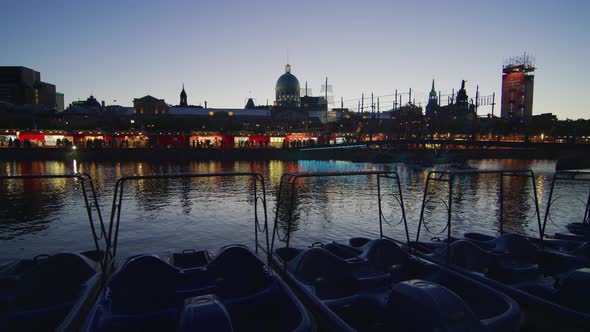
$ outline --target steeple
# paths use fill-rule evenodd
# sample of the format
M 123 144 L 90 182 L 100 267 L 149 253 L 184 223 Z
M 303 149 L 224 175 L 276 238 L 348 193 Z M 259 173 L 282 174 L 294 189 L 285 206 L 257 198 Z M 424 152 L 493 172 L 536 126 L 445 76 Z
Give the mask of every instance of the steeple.
M 183 82 L 182 90 L 180 94 L 180 106 L 188 106 L 187 99 L 187 95 L 184 88 L 184 84 Z
M 429 99 L 437 99 L 437 94 L 435 89 L 434 78 L 432 82 L 432 86 L 431 90 L 429 94 Z
M 426 116 L 431 117 L 432 117 L 436 116 L 439 110 L 437 95 L 435 88 L 434 80 L 433 78 L 431 90 L 429 94 L 428 104 L 425 106 Z
M 457 94 L 457 98 L 456 100 L 457 104 L 465 106 L 468 104 L 468 97 L 467 93 L 465 89 L 465 80 L 462 80 L 461 87 Z

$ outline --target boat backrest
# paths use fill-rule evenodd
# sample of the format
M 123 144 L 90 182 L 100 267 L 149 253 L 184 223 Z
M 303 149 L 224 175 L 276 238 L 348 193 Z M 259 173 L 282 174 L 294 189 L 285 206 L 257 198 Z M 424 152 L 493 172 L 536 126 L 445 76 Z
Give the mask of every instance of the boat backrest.
M 392 326 L 404 331 L 408 330 L 415 331 L 477 331 L 484 330 L 482 324 L 466 303 L 456 294 L 450 290 L 435 283 L 422 280 L 415 279 L 398 283 L 393 287 L 388 300 L 388 310 L 387 318 Z
M 555 301 L 558 303 L 584 313 L 590 312 L 590 287 L 587 286 L 590 284 L 590 268 L 583 268 L 574 271 L 568 274 L 561 283 L 561 286 L 555 294 Z
M 340 244 L 335 242 L 329 243 L 321 247 L 326 250 L 343 259 L 353 259 L 357 257 L 362 254 L 362 250 L 345 245 Z
M 295 259 L 288 264 L 289 271 L 301 282 L 308 285 L 313 286 L 316 294 L 321 299 L 334 299 L 352 295 L 356 293 L 358 289 L 358 283 L 352 272 L 352 269 L 349 263 L 320 247 L 308 249 L 302 253 Z
M 537 249 L 533 243 L 532 243 L 522 235 L 511 233 L 507 233 L 502 235 L 496 239 L 496 245 L 494 250 L 498 252 L 509 254 L 511 258 L 524 262 L 535 263 L 537 259 Z
M 464 240 L 457 240 L 436 254 L 436 258 L 439 262 L 457 266 L 470 271 L 486 273 L 489 268 L 492 261 L 489 253 L 472 242 Z
M 352 272 L 347 262 L 324 249 L 320 247 L 311 248 L 301 253 L 294 261 L 290 262 L 289 269 L 297 279 L 305 283 L 311 283 L 319 278 L 328 279 L 353 279 Z
M 265 287 L 268 283 L 269 272 L 265 265 L 254 253 L 244 246 L 238 245 L 232 245 L 221 249 L 219 252 L 206 267 L 212 277 L 221 288 L 230 291 L 251 292 Z
M 370 265 L 380 270 L 385 271 L 389 271 L 393 265 L 405 265 L 408 259 L 408 254 L 393 241 L 386 239 L 377 239 L 370 242 L 364 246 L 364 253 L 362 254 L 362 258 L 366 259 Z
M 109 284 L 110 292 L 113 303 L 113 311 L 139 311 L 168 306 L 175 302 L 177 276 L 180 272 L 177 268 L 168 263 L 156 255 L 142 255 L 133 258 L 126 262 L 121 268 L 113 277 Z

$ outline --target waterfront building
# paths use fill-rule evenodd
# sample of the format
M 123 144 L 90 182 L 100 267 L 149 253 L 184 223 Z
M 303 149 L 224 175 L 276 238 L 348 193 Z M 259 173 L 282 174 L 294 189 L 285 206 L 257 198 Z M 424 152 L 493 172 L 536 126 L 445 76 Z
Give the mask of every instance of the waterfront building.
M 65 107 L 64 94 L 59 92 L 56 92 L 56 111 L 59 112 L 59 113 L 64 111 Z
M 475 105 L 469 99 L 466 88 L 466 81 L 462 79 L 461 86 L 456 95 L 449 99 L 449 104 L 442 106 L 436 92 L 433 79 L 432 87 L 429 96 L 429 100 L 426 107 L 425 118 L 427 127 L 426 130 L 431 134 L 443 132 L 454 132 L 465 133 L 473 131 L 473 121 L 477 120 Z
M 327 108 L 327 101 L 325 97 L 321 96 L 310 96 L 306 95 L 302 97 L 301 98 L 301 109 L 308 112 L 318 112 L 316 111 L 326 112 Z
M 169 107 L 163 99 L 158 99 L 149 95 L 147 95 L 141 98 L 136 98 L 133 100 L 134 114 L 137 115 L 164 115 L 169 113 Z
M 442 120 L 457 120 L 472 119 L 476 116 L 474 104 L 469 102 L 469 98 L 466 89 L 466 81 L 462 80 L 460 89 L 458 91 L 456 98 L 452 99 L 448 105 L 442 106 L 436 102 L 436 93 L 434 90 L 434 81 L 433 86 L 429 96 L 429 102 L 427 105 L 426 115 L 431 118 L 436 118 Z
M 0 67 L 0 101 L 17 106 L 39 105 L 43 106 L 48 110 L 56 110 L 56 89 L 55 85 L 41 81 L 41 77 L 40 73 L 32 69 L 24 67 Z
M 101 112 L 103 109 L 103 105 L 91 94 L 85 101 L 80 101 L 80 100 L 72 102 L 69 107 L 64 111 L 67 113 L 94 114 L 102 113 Z
M 535 66 L 533 65 L 534 60 L 530 55 L 524 54 L 524 56 L 509 58 L 504 64 L 502 70 L 502 85 L 501 108 L 501 118 L 516 121 L 527 122 L 532 119 L 533 109 L 533 99 L 534 77 Z
M 285 73 L 278 78 L 275 89 L 276 97 L 275 106 L 285 108 L 299 108 L 301 100 L 300 99 L 300 85 L 298 79 L 291 72 L 291 67 L 288 63 L 285 67 Z

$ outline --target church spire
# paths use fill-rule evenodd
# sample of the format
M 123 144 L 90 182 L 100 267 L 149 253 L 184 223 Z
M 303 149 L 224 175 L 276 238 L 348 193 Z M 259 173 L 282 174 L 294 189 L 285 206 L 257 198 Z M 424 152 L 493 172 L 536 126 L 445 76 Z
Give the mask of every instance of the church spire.
M 431 90 L 429 94 L 429 99 L 436 99 L 437 97 L 437 93 L 436 93 L 434 80 L 434 78 L 432 82 L 432 86 Z
M 182 89 L 182 90 L 180 94 L 180 106 L 188 106 L 187 99 L 187 95 L 184 88 L 184 84 L 183 82 Z

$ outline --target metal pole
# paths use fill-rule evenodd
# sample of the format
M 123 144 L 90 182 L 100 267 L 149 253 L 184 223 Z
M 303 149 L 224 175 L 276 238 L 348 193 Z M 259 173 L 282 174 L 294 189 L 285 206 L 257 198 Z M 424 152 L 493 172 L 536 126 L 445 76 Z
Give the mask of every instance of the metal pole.
M 383 238 L 383 234 L 382 215 L 382 208 L 381 189 L 380 180 L 381 176 L 379 175 L 377 175 L 377 186 L 378 204 L 379 220 L 380 238 Z
M 499 217 L 500 221 L 500 235 L 504 234 L 503 233 L 503 222 L 504 224 L 503 217 L 503 182 L 504 174 L 503 171 L 500 175 L 500 213 Z
M 424 221 L 424 214 L 426 199 L 432 172 L 432 171 L 428 173 L 425 186 L 423 198 L 418 226 L 416 237 L 416 243 L 420 242 L 419 241 L 420 233 L 422 224 Z
M 364 115 L 364 93 L 362 93 L 361 100 L 361 115 Z
M 530 174 L 532 183 L 534 199 L 535 206 L 535 210 L 537 215 L 537 219 L 539 231 L 540 240 L 543 241 L 543 228 L 541 224 L 541 223 L 538 200 L 536 186 L 534 173 L 531 169 Z
M 400 202 L 402 213 L 402 217 L 404 222 L 406 235 L 407 243 L 409 247 L 410 244 L 410 240 L 408 227 L 407 222 L 404 205 L 403 198 L 399 176 L 396 172 L 396 177 L 398 189 L 400 196 Z
M 585 216 L 584 217 L 583 224 L 587 224 L 590 223 L 590 188 L 589 186 L 589 191 L 588 198 L 586 206 Z
M 494 113 L 495 99 L 495 91 L 492 96 L 492 118 L 494 117 Z
M 475 105 L 475 112 L 477 116 L 477 112 L 479 104 L 479 87 L 477 84 L 476 88 L 476 92 Z
M 374 117 L 374 100 L 373 93 L 371 93 L 371 119 L 375 118 Z
M 447 225 L 447 253 L 446 257 L 447 261 L 447 264 L 450 264 L 451 260 L 451 252 L 450 248 L 451 240 L 451 230 L 452 208 L 452 201 L 453 185 L 455 177 L 455 175 L 451 173 L 449 180 L 449 188 L 448 205 L 448 209 L 447 214 L 448 212 Z

